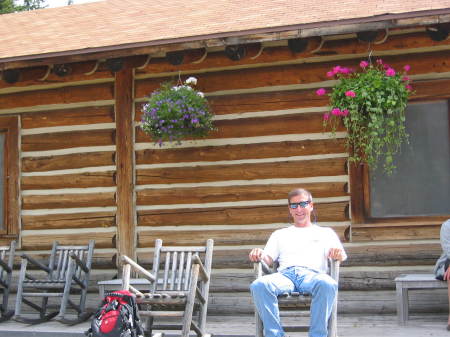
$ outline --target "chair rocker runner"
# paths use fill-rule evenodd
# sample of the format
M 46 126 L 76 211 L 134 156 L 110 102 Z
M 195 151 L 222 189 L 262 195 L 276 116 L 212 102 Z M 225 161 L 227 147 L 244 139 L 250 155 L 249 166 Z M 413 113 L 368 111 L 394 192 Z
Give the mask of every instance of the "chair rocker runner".
M 291 293 L 288 293 L 278 296 L 278 301 L 280 308 L 280 316 L 282 307 L 296 308 L 309 308 L 311 301 L 311 295 L 295 292 Z M 328 324 L 328 337 L 337 337 L 337 294 L 334 302 L 332 312 Z M 277 269 L 277 263 L 274 264 L 274 268 L 270 268 L 264 261 L 254 263 L 255 278 L 268 274 L 274 273 Z M 328 259 L 329 269 L 329 274 L 337 283 L 339 280 L 339 270 L 340 262 L 337 260 Z M 255 326 L 256 330 L 255 337 L 263 337 L 263 324 L 255 307 Z M 309 326 L 305 325 L 298 325 L 294 326 L 283 326 L 283 328 L 286 332 L 301 331 L 308 331 Z
M 85 320 L 90 317 L 91 313 L 86 312 L 85 307 L 89 279 L 95 242 L 91 239 L 88 245 L 84 246 L 62 246 L 54 242 L 48 261 L 48 266 L 22 253 L 21 268 L 19 277 L 14 318 L 15 320 L 26 323 L 38 323 L 47 321 L 56 316 L 57 320 L 69 324 L 74 324 Z M 22 316 L 22 304 L 26 304 L 39 313 L 38 318 L 30 318 Z M 50 297 L 54 298 L 61 297 L 59 311 L 52 312 L 48 312 L 49 307 L 48 302 Z M 77 312 L 77 318 L 73 319 L 66 318 L 66 312 L 69 307 L 73 309 Z M 29 265 L 40 271 L 40 274 L 32 275 L 29 269 Z M 80 296 L 79 303 L 76 303 L 69 298 L 75 294 Z M 41 298 L 41 306 L 31 301 L 30 298 Z
M 188 337 L 191 329 L 200 337 L 206 335 L 205 331 L 210 280 L 213 248 L 213 240 L 207 240 L 206 246 L 198 247 L 163 247 L 161 239 L 156 239 L 152 273 L 146 270 L 126 256 L 122 256 L 123 268 L 123 289 L 136 293 L 137 301 L 141 308 L 139 312 L 141 318 L 147 317 L 144 326 L 146 336 L 151 336 L 153 330 L 181 330 L 181 337 Z M 133 281 L 130 277 L 131 269 L 151 282 L 147 290 L 138 290 L 132 286 Z M 154 319 L 163 317 L 182 317 L 182 324 L 154 324 Z
M 0 246 L 0 289 L 3 295 L 2 302 L 0 309 L 1 316 L 0 317 L 0 322 L 10 319 L 15 312 L 12 310 L 8 310 L 8 302 L 10 290 L 11 281 L 14 259 L 16 245 L 16 241 L 11 241 L 10 246 Z

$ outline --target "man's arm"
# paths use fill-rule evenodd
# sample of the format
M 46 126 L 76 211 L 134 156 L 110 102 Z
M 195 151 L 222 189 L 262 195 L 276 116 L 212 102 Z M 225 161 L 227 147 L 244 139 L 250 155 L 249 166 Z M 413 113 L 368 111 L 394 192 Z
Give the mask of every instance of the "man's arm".
M 264 253 L 264 251 L 260 248 L 254 248 L 249 254 L 249 258 L 251 262 L 258 262 L 262 260 L 269 266 L 272 266 L 273 262 L 272 258 Z

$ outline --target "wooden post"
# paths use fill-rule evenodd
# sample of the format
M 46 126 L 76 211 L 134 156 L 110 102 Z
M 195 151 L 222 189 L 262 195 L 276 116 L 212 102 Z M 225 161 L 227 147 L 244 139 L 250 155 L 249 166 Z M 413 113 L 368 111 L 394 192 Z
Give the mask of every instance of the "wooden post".
M 117 211 L 116 215 L 117 233 L 116 246 L 118 250 L 118 256 L 117 263 L 121 264 L 120 255 L 125 255 L 135 259 L 136 233 L 135 229 L 136 225 L 134 194 L 134 100 L 134 69 L 130 67 L 125 67 L 116 73 L 115 80 L 115 107 L 116 129 L 116 184 L 117 188 L 116 197 Z

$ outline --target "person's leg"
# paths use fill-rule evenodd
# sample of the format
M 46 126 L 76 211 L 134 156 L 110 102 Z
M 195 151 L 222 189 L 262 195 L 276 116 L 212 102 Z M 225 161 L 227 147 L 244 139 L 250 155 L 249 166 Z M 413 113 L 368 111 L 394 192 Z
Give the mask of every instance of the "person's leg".
M 449 306 L 449 314 L 448 321 L 447 330 L 450 330 L 450 279 L 447 279 L 448 292 Z M 447 270 L 450 266 L 450 259 L 447 259 L 445 263 L 444 270 L 447 271 Z
M 285 335 L 281 325 L 278 304 L 277 296 L 286 292 L 290 293 L 294 289 L 294 285 L 289 279 L 278 273 L 263 276 L 257 279 L 251 284 L 250 288 L 256 308 L 263 323 L 265 337 L 281 337 Z
M 298 277 L 298 280 L 295 284 L 298 290 L 302 292 L 310 293 L 312 297 L 309 336 L 312 337 L 327 337 L 328 331 L 328 321 L 330 317 L 337 292 L 337 282 L 327 274 L 318 273 L 305 269 L 299 269 L 297 273 Z

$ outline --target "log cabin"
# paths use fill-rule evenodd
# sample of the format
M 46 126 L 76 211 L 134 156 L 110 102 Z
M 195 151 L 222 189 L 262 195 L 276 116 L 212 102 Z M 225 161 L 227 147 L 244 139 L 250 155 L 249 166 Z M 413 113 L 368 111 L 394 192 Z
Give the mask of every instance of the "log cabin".
M 62 243 L 81 243 L 92 237 L 96 242 L 92 295 L 93 307 L 97 304 L 95 281 L 117 277 L 117 258 L 122 253 L 150 264 L 155 238 L 162 238 L 167 245 L 200 244 L 210 237 L 215 240 L 210 313 L 249 313 L 253 310 L 247 289 L 253 274 L 247 255 L 252 247 L 263 246 L 271 232 L 289 223 L 286 201 L 288 190 L 301 186 L 313 192 L 318 225 L 333 227 L 345 244 L 349 257 L 342 269 L 339 312 L 393 313 L 396 309 L 393 294 L 395 276 L 407 272 L 430 272 L 440 252 L 439 225 L 450 216 L 449 100 L 450 96 L 450 1 L 381 2 L 372 0 L 323 1 L 315 5 L 308 1 L 269 0 L 254 2 L 192 0 L 188 5 L 183 1 L 109 0 L 0 16 L 0 75 L 1 206 L 0 242 L 18 241 L 18 249 L 38 256 L 49 250 L 54 239 Z M 335 82 L 326 77 L 326 72 L 336 64 L 355 68 L 366 59 L 381 58 L 397 69 L 410 64 L 414 90 L 406 113 L 411 147 L 406 147 L 399 160 L 399 173 L 393 178 L 373 175 L 366 166 L 349 163 L 343 127 L 333 136 L 323 128 L 322 114 L 330 109 L 327 97 L 314 94 L 319 87 L 330 88 Z M 139 128 L 145 98 L 163 82 L 195 75 L 214 112 L 216 130 L 204 139 L 160 147 Z M 413 311 L 438 311 L 446 309 L 445 297 L 420 292 L 413 296 Z

